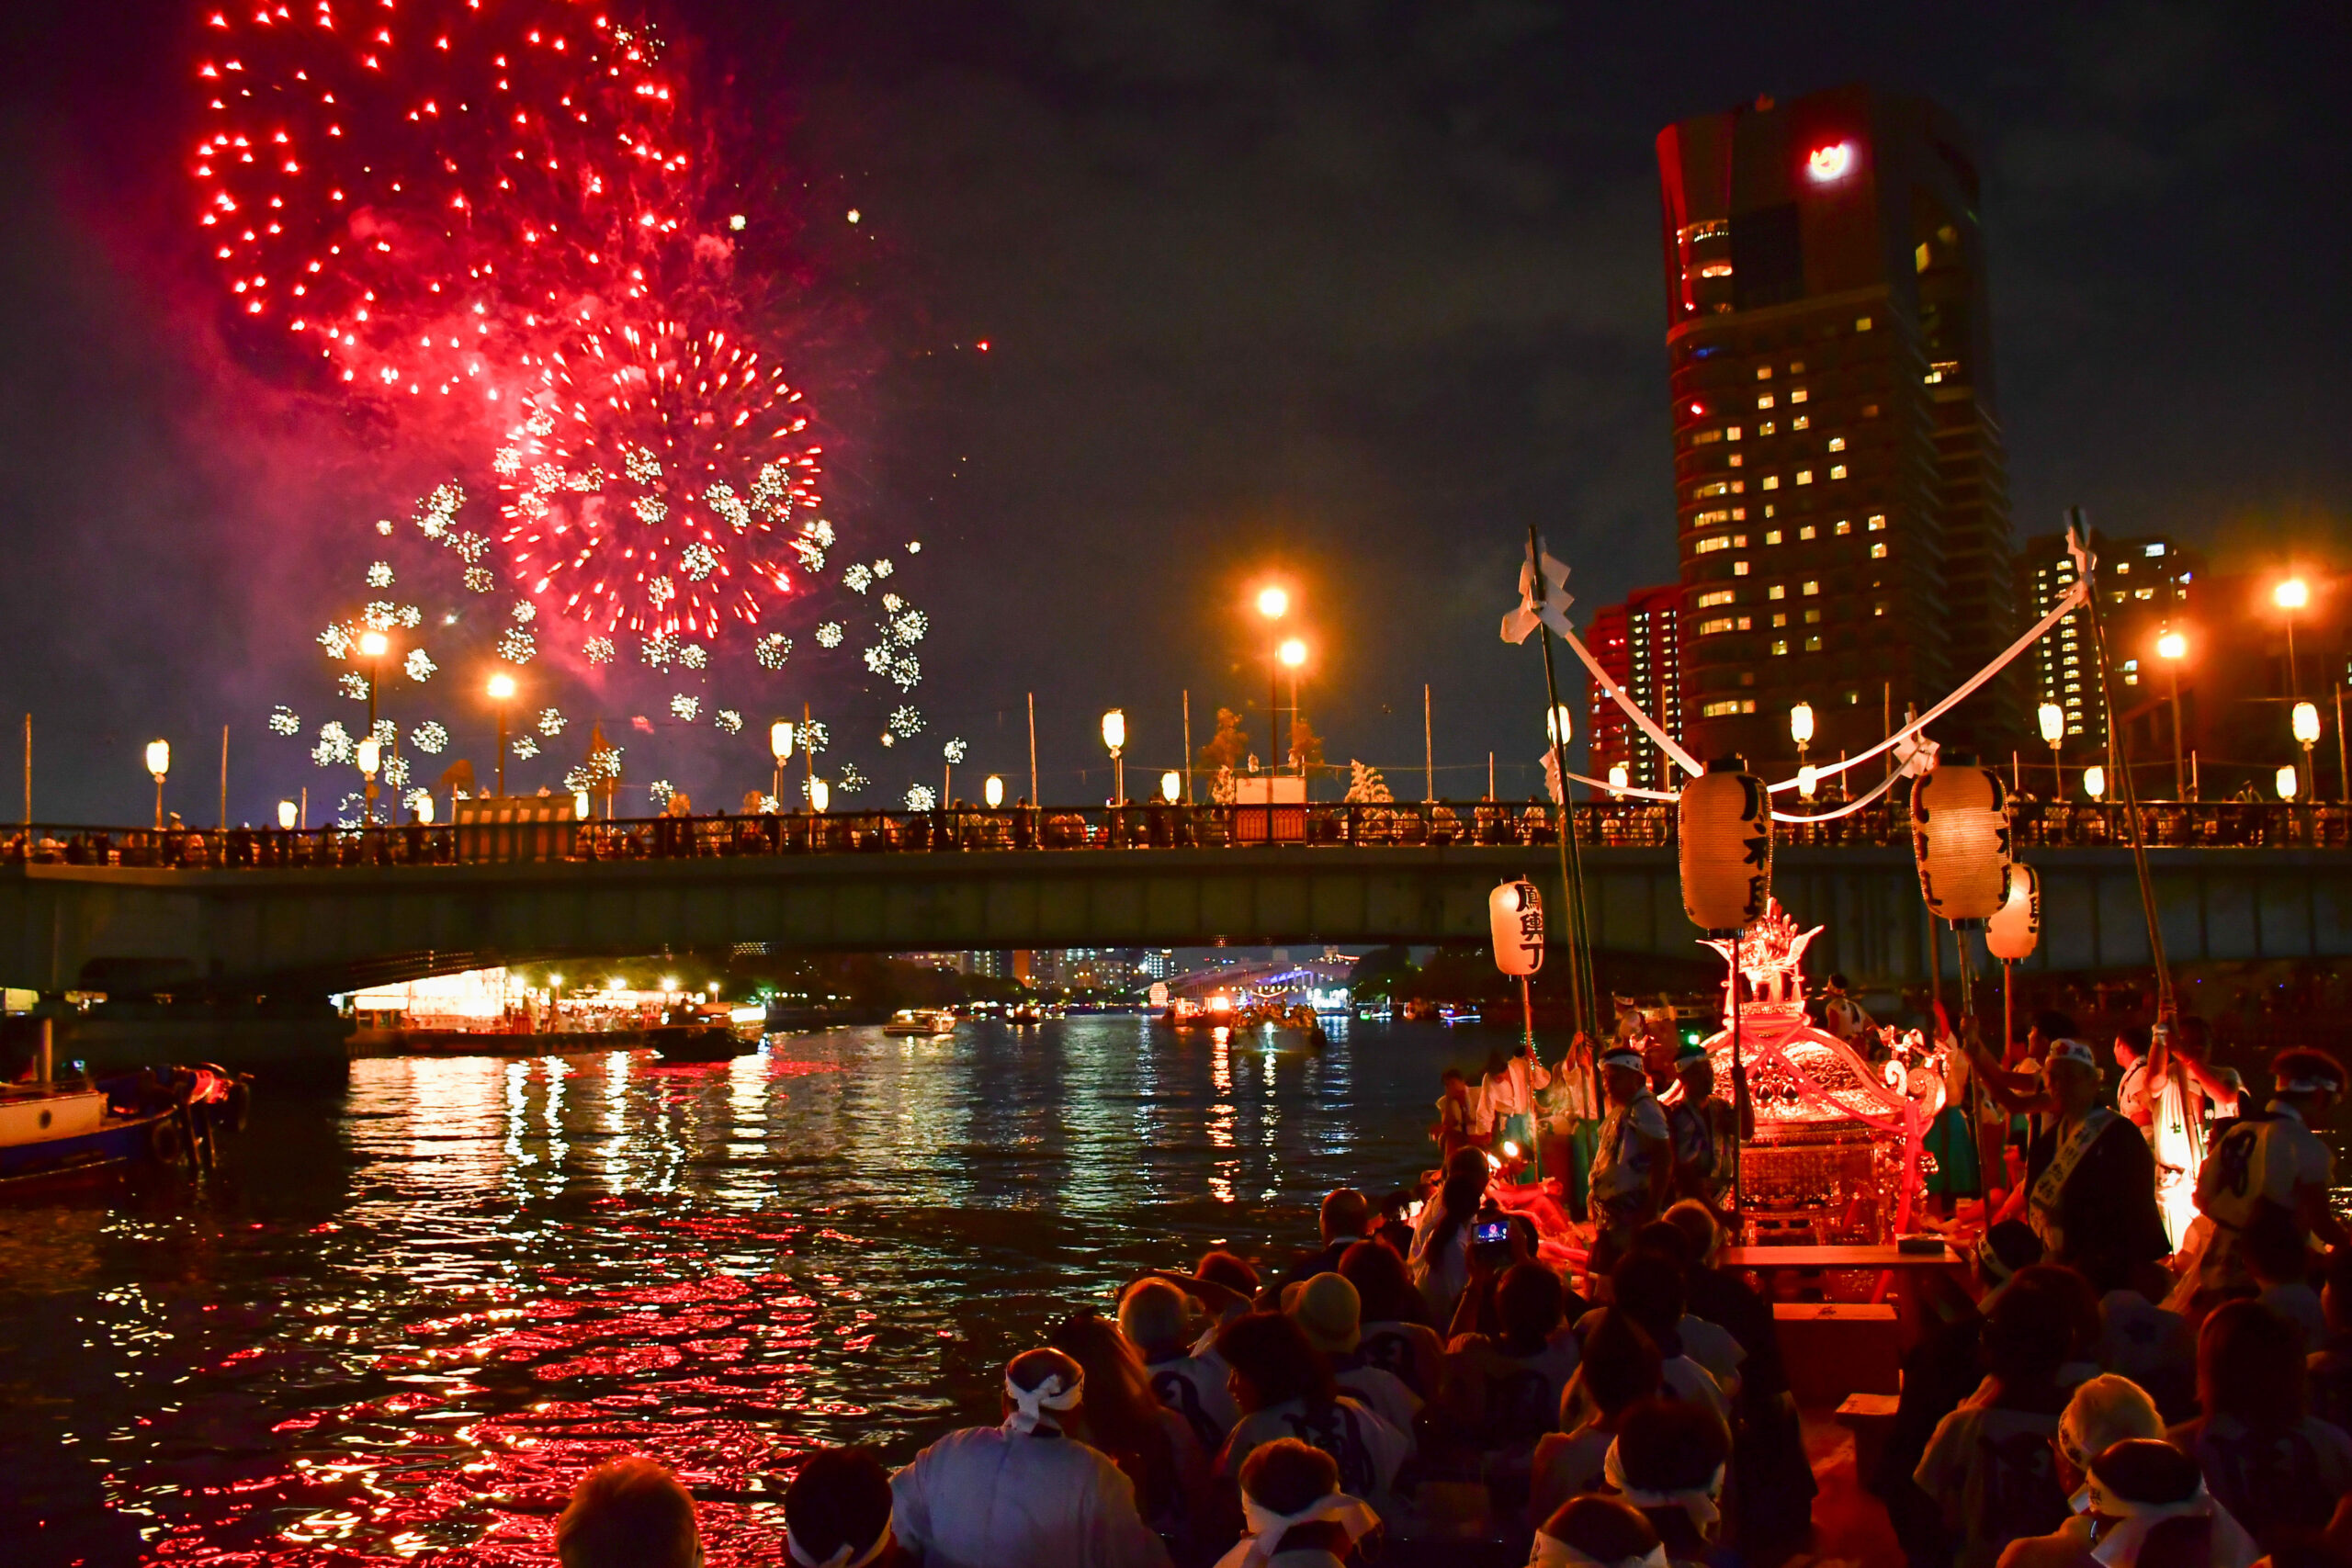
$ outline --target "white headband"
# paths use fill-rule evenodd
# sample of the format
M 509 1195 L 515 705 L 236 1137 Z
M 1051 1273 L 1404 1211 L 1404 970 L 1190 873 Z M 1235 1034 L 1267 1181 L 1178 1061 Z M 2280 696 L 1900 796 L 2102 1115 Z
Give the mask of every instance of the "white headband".
M 2275 1092 L 2280 1094 L 2340 1093 L 2342 1085 L 2333 1078 L 2298 1077 L 2278 1079 Z
M 1277 1516 L 1244 1493 L 1242 1498 L 1246 1532 L 1252 1538 L 1243 1562 L 1255 1565 L 1270 1562 L 1288 1530 L 1301 1525 L 1320 1521 L 1337 1523 L 1347 1532 L 1351 1542 L 1363 1539 L 1380 1523 L 1377 1514 L 1363 1500 L 1343 1493 L 1332 1493 L 1291 1514 Z
M 1634 1487 L 1627 1481 L 1620 1456 L 1622 1441 L 1612 1440 L 1604 1461 L 1604 1478 L 1634 1508 L 1679 1507 L 1684 1511 L 1701 1535 L 1711 1538 L 1720 1520 L 1719 1497 L 1724 1483 L 1724 1468 L 1719 1464 L 1702 1487 L 1666 1491 L 1651 1491 Z
M 2090 1513 L 2117 1522 L 2092 1551 L 2092 1557 L 2107 1568 L 2133 1568 L 2148 1534 L 2164 1520 L 2178 1517 L 2210 1518 L 2213 1562 L 2248 1562 L 2261 1551 L 2227 1510 L 2212 1499 L 2201 1478 L 2190 1497 L 2169 1503 L 2146 1503 L 2120 1498 L 2093 1473 L 2086 1481 Z
M 882 1552 L 892 1544 L 895 1535 L 887 1520 L 879 1537 L 860 1554 L 853 1556 L 853 1546 L 845 1541 L 822 1561 L 808 1555 L 796 1537 L 787 1533 L 786 1547 L 790 1561 L 800 1568 L 864 1568 L 876 1561 Z
M 1066 1382 L 1062 1373 L 1057 1371 L 1038 1390 L 1025 1390 L 1016 1384 L 1008 1371 L 1004 1384 L 1004 1393 L 1016 1407 L 1009 1421 L 1015 1431 L 1030 1433 L 1043 1426 L 1058 1433 L 1060 1425 L 1050 1416 L 1076 1408 L 1080 1404 L 1084 1379 L 1082 1373 Z
M 1668 1560 L 1662 1543 L 1642 1557 L 1629 1557 L 1613 1563 L 1605 1563 L 1538 1529 L 1533 1539 L 1533 1549 L 1526 1568 L 1668 1568 Z

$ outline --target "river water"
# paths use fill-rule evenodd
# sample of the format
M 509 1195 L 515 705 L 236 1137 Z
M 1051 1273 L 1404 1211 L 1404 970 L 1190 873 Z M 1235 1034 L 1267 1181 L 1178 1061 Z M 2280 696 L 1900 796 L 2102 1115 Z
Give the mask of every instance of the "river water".
M 1319 1055 L 1103 1016 L 1022 1030 L 970 1023 L 941 1042 L 893 1041 L 870 1029 L 778 1037 L 730 1066 L 666 1066 L 643 1051 L 539 1059 L 360 1060 L 345 1092 L 258 1093 L 252 1127 L 209 1179 L 0 1208 L 0 1558 L 11 1562 L 544 1562 L 552 1522 L 576 1476 L 607 1455 L 642 1450 L 673 1465 L 697 1494 L 713 1564 L 779 1561 L 782 1485 L 807 1448 L 865 1439 L 895 1462 L 948 1427 L 994 1417 L 1001 1366 L 1066 1312 L 1096 1305 L 1143 1267 L 1184 1266 L 1213 1244 L 1279 1262 L 1314 1241 L 1314 1204 L 1334 1184 L 1390 1190 L 1431 1158 L 1424 1135 L 1442 1065 L 1474 1066 L 1500 1037 L 1430 1026 L 1352 1024 Z

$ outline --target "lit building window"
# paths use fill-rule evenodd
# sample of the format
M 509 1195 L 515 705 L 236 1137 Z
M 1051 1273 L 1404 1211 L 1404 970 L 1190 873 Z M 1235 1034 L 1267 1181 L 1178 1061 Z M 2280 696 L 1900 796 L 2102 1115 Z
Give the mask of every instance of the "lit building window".
M 1731 632 L 1734 625 L 1733 619 L 1727 615 L 1702 620 L 1698 628 L 1698 635 L 1703 637 Z
M 1836 536 L 1846 536 L 1851 533 L 1851 525 L 1849 520 L 1840 520 L 1834 526 L 1833 532 Z
M 1771 378 L 1773 372 L 1771 367 L 1768 365 L 1759 367 L 1756 369 L 1756 380 L 1768 380 Z
M 1808 625 L 1820 625 L 1822 620 L 1823 613 L 1818 607 L 1804 611 L 1804 622 Z
M 1804 640 L 1804 651 L 1809 652 L 1820 652 L 1823 646 L 1821 636 L 1815 634 L 1807 636 Z
M 1779 489 L 1779 477 L 1775 475 L 1769 475 L 1764 477 L 1761 485 L 1761 489 L 1768 491 Z
M 1742 430 L 1740 426 L 1733 425 L 1726 427 L 1725 439 L 1732 441 L 1739 441 L 1742 437 Z
M 1807 389 L 1800 387 L 1792 389 L 1790 394 L 1790 400 L 1792 404 L 1801 404 L 1808 401 L 1809 392 Z M 1801 371 L 1803 367 L 1801 363 L 1792 367 L 1792 371 Z
M 1868 517 L 1867 526 L 1870 531 L 1883 531 L 1886 526 L 1886 517 L 1883 514 L 1872 514 Z
M 1702 609 L 1733 603 L 1736 597 L 1736 591 L 1726 589 L 1700 593 L 1696 602 L 1698 607 Z
M 1744 466 L 1744 457 L 1742 454 L 1735 452 L 1728 456 L 1728 467 L 1738 468 Z
M 1758 397 L 1757 401 L 1758 410 L 1768 410 L 1775 407 L 1775 399 L 1773 394 L 1768 392 Z M 1761 376 L 1769 376 L 1770 370 L 1761 371 Z
M 1840 464 L 1831 466 L 1829 472 L 1830 479 L 1834 480 L 1842 480 L 1848 477 L 1848 469 L 1846 465 Z
M 1806 580 L 1803 582 L 1801 592 L 1804 596 L 1813 596 L 1818 594 L 1820 591 L 1820 582 L 1816 580 Z
M 1768 587 L 1768 599 L 1777 601 L 1786 598 L 1786 585 L 1775 583 Z
M 1797 472 L 1794 482 L 1798 485 L 1808 485 L 1814 482 L 1814 475 L 1811 469 L 1802 469 Z
M 1734 513 L 1728 510 L 1713 510 L 1694 514 L 1693 526 L 1703 527 L 1733 520 Z
M 1827 444 L 1827 450 L 1837 452 L 1845 450 L 1847 444 L 1845 438 L 1841 436 L 1835 436 L 1830 438 Z
M 1859 333 L 1872 331 L 1873 322 L 1872 318 L 1866 316 L 1857 318 L 1855 324 L 1855 331 Z
M 1690 439 L 1690 444 L 1693 446 L 1715 443 L 1724 439 L 1724 433 L 1719 430 L 1706 430 L 1693 433 Z
M 1806 525 L 1800 527 L 1798 534 L 1800 541 L 1809 541 L 1815 539 L 1817 536 L 1817 528 L 1812 525 Z
M 1873 603 L 1872 614 L 1874 617 L 1882 617 L 1887 615 L 1891 610 L 1891 601 L 1880 600 Z
M 1885 542 L 1875 542 L 1869 548 L 1869 558 L 1874 559 L 1886 558 L 1889 553 L 1889 547 Z
M 1736 547 L 1744 547 L 1747 542 L 1745 536 L 1716 536 L 1697 540 L 1693 547 L 1694 554 L 1712 553 Z
M 1744 577 L 1750 574 L 1750 562 L 1744 560 L 1738 560 L 1733 564 L 1733 572 L 1736 577 Z
M 1755 700 L 1730 698 L 1702 704 L 1702 716 L 1711 718 L 1756 712 Z
M 1785 656 L 1789 650 L 1789 644 L 1786 638 L 1776 638 L 1770 644 L 1770 653 L 1775 656 Z
M 1770 624 L 1774 628 L 1783 627 L 1788 625 L 1788 615 L 1784 612 L 1775 612 L 1770 618 Z
M 1777 427 L 1773 421 L 1759 421 L 1758 431 L 1759 437 L 1770 436 L 1775 434 Z
M 1802 431 L 1809 428 L 1809 416 L 1798 415 L 1792 422 L 1792 430 Z

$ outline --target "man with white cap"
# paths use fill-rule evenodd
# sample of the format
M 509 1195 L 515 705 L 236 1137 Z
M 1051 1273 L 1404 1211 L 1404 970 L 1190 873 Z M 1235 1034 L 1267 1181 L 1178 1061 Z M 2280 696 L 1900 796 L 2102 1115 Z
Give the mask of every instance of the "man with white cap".
M 1083 1568 L 1168 1568 L 1167 1548 L 1138 1515 L 1132 1484 L 1111 1460 L 1071 1434 L 1082 1426 L 1083 1374 L 1076 1359 L 1057 1349 L 1038 1348 L 1014 1358 L 1004 1379 L 1002 1426 L 960 1429 L 933 1443 L 892 1480 L 894 1527 L 901 1542 L 929 1568 L 1035 1568 L 1048 1563 Z
M 2206 1307 L 2228 1295 L 2255 1293 L 2255 1281 L 2244 1253 L 2244 1235 L 2267 1211 L 2283 1212 L 2300 1235 L 2339 1247 L 2352 1238 L 2328 1201 L 2333 1181 L 2333 1155 L 2315 1132 L 2340 1100 L 2346 1078 L 2336 1058 L 2319 1050 L 2298 1048 L 2281 1052 L 2273 1061 L 2276 1093 L 2262 1113 L 2233 1122 L 2213 1145 L 2199 1176 L 2196 1205 L 2217 1227 L 2199 1266 L 2199 1294 Z
M 2075 1267 L 2102 1292 L 2127 1283 L 2138 1265 L 2167 1257 L 2171 1250 L 2156 1200 L 2156 1174 L 2149 1146 L 2129 1122 L 2097 1103 L 2101 1074 L 2090 1046 L 2078 1040 L 2059 1040 L 2051 1044 L 2043 1073 L 2053 1114 L 2028 1156 L 2027 1220 L 2043 1243 L 2045 1261 Z
M 1623 1043 L 1611 1045 L 1600 1062 L 1609 1106 L 1600 1132 L 1589 1183 L 1597 1239 L 1588 1268 L 1595 1277 L 1605 1274 L 1628 1250 L 1634 1232 L 1658 1216 L 1675 1172 L 1668 1118 L 1652 1090 L 1642 1052 Z
M 1410 1452 L 1417 1416 L 1425 1402 L 1392 1372 L 1368 1363 L 1361 1353 L 1361 1297 L 1354 1284 L 1338 1273 L 1325 1272 L 1283 1289 L 1282 1310 L 1298 1325 L 1315 1349 L 1323 1354 L 1332 1368 L 1334 1382 L 1406 1436 Z

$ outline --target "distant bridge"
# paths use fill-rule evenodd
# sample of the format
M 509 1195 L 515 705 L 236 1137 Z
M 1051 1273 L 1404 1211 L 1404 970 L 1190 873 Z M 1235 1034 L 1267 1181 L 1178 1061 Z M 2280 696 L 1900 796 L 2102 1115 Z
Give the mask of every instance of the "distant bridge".
M 1535 815 L 1474 802 L 1448 806 L 1262 807 L 843 814 L 530 826 L 469 840 L 447 828 L 154 833 L 142 829 L 32 829 L 0 851 L 0 983 L 46 991 L 308 996 L 484 965 L 761 944 L 830 952 L 1484 941 L 1487 893 L 1499 878 L 1531 874 L 1558 908 L 1557 850 Z M 2335 808 L 2152 808 L 2154 877 L 2168 954 L 2177 962 L 2352 957 L 2352 860 Z M 1777 849 L 1775 891 L 1796 919 L 1826 926 L 1809 965 L 1881 986 L 1925 976 L 1926 923 L 1899 818 L 1879 812 L 1792 830 Z M 2071 815 L 2019 823 L 2020 852 L 2042 874 L 2046 931 L 2028 970 L 2112 971 L 2149 961 L 2134 877 L 2112 810 L 2076 808 Z M 1579 807 L 1596 946 L 1607 953 L 1700 957 L 1681 907 L 1669 815 L 1649 807 Z

